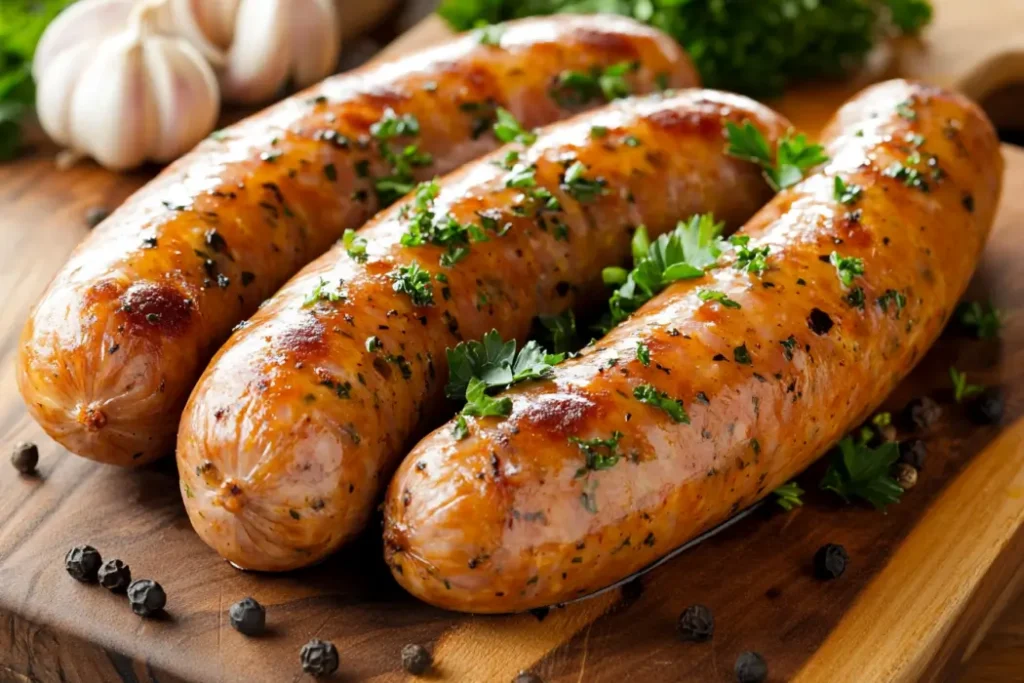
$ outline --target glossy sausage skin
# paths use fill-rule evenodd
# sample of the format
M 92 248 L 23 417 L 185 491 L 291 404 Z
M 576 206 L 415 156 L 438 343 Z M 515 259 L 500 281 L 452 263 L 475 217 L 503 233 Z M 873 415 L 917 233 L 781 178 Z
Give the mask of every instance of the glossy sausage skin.
M 701 279 L 674 284 L 580 356 L 557 367 L 551 380 L 520 385 L 505 394 L 514 402 L 509 419 L 469 419 L 469 437 L 457 442 L 449 424 L 418 444 L 395 474 L 385 500 L 385 555 L 396 579 L 414 595 L 441 608 L 480 613 L 513 612 L 566 601 L 619 581 L 784 484 L 872 412 L 935 340 L 974 271 L 992 221 L 1001 185 L 1002 163 L 995 131 L 979 109 L 960 95 L 905 81 L 893 81 L 867 89 L 841 110 L 823 137 L 832 162 L 793 188 L 782 192 L 744 227 L 753 247 L 770 245 L 769 269 L 760 277 L 733 268 L 731 255 Z M 607 469 L 586 470 L 583 450 L 569 438 L 606 439 L 620 431 L 619 461 Z M 690 423 L 675 423 L 664 410 L 634 399 L 634 388 L 645 384 L 683 401 Z M 828 256 L 832 253 L 864 259 L 865 273 L 844 289 Z M 911 186 L 893 163 L 907 164 L 917 145 L 926 191 Z M 860 201 L 846 207 L 834 199 L 834 177 L 864 187 Z M 742 307 L 737 309 L 699 299 L 699 289 L 720 290 Z M 644 367 L 635 355 L 638 341 L 649 347 L 650 365 Z M 864 303 L 860 309 L 854 287 L 861 287 Z M 934 154 L 941 173 L 928 164 Z M 902 311 L 895 293 L 906 298 Z
M 465 258 L 450 267 L 440 266 L 441 246 L 401 246 L 414 210 L 408 202 L 383 213 L 359 232 L 368 244 L 369 260 L 360 264 L 340 245 L 305 269 L 268 302 L 218 353 L 201 379 L 183 414 L 177 454 L 186 508 L 200 536 L 227 559 L 244 568 L 287 571 L 325 556 L 362 528 L 398 462 L 416 440 L 452 414 L 442 392 L 448 376 L 446 349 L 496 328 L 507 338 L 525 339 L 534 317 L 592 303 L 602 294 L 601 268 L 627 259 L 633 226 L 644 222 L 656 236 L 693 212 L 714 211 L 735 228 L 767 201 L 771 193 L 753 165 L 724 155 L 722 131 L 725 120 L 750 121 L 774 139 L 789 126 L 781 117 L 745 97 L 692 89 L 673 95 L 627 100 L 545 129 L 529 150 L 513 145 L 443 178 L 433 210 L 437 218 L 450 214 L 461 223 L 483 224 L 482 215 L 494 220 L 486 241 L 472 243 Z M 433 305 L 415 305 L 408 294 L 396 292 L 388 273 L 415 262 L 432 274 Z M 545 209 L 527 197 L 536 191 L 506 186 L 515 173 L 500 166 L 508 151 L 519 151 L 522 167 L 534 167 L 535 182 L 558 199 L 561 209 Z M 605 181 L 605 194 L 583 200 L 560 187 L 569 164 L 583 162 L 587 181 Z M 344 301 L 303 304 L 321 281 L 344 292 Z M 594 126 L 608 129 L 603 137 L 592 136 Z
M 413 159 L 411 174 L 419 181 L 448 171 L 499 146 L 489 127 L 496 106 L 506 107 L 529 128 L 555 121 L 604 101 L 598 93 L 587 102 L 556 102 L 550 93 L 560 74 L 630 62 L 639 66 L 624 77 L 634 92 L 695 85 L 697 77 L 689 61 L 669 37 L 629 20 L 610 17 L 577 17 L 509 22 L 498 46 L 482 44 L 479 34 L 467 34 L 449 44 L 394 62 L 334 77 L 210 138 L 130 199 L 80 245 L 46 291 L 23 330 L 17 373 L 19 387 L 31 413 L 51 436 L 73 452 L 101 461 L 131 467 L 171 452 L 181 409 L 206 363 L 233 328 L 304 265 L 328 249 L 348 228 L 357 229 L 381 207 L 374 180 L 394 173 L 398 163 L 385 159 L 372 127 L 389 112 L 416 117 L 420 132 L 406 131 L 386 144 L 397 153 L 410 144 L 433 157 Z

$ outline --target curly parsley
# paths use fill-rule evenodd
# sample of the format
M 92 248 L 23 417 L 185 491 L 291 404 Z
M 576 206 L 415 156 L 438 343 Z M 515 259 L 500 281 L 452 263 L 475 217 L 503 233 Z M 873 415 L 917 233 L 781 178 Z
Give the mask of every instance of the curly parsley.
M 434 305 L 433 290 L 430 273 L 422 269 L 418 263 L 414 261 L 410 264 L 405 266 L 400 266 L 388 273 L 388 277 L 393 281 L 393 291 L 407 294 L 415 306 L 422 307 Z
M 726 135 L 729 143 L 726 151 L 730 155 L 758 164 L 762 169 L 765 179 L 774 190 L 779 191 L 794 185 L 803 179 L 806 171 L 829 160 L 822 146 L 809 143 L 804 133 L 793 136 L 788 133 L 779 140 L 773 156 L 762 133 L 748 121 L 741 127 L 730 121 L 726 123 Z
M 840 441 L 820 486 L 824 490 L 833 491 L 848 502 L 853 498 L 861 498 L 880 510 L 884 510 L 887 505 L 899 502 L 903 490 L 890 474 L 890 470 L 899 458 L 899 448 L 896 442 L 886 442 L 873 449 L 865 443 L 856 441 L 851 437 L 847 437 Z
M 750 237 L 746 235 L 735 235 L 729 238 L 729 242 L 733 245 L 736 255 L 735 268 L 754 274 L 760 275 L 768 268 L 766 259 L 770 251 L 770 246 L 749 248 Z

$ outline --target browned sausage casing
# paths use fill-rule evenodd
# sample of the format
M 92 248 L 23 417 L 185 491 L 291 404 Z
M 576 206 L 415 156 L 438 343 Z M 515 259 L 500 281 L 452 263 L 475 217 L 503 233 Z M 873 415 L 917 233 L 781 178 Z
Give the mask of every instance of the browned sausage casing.
M 554 379 L 517 386 L 507 393 L 514 405 L 509 419 L 469 419 L 469 437 L 457 442 L 449 425 L 436 430 L 412 451 L 393 479 L 385 501 L 386 558 L 397 581 L 417 597 L 441 607 L 468 612 L 510 612 L 563 602 L 623 579 L 784 484 L 871 412 L 935 340 L 974 271 L 992 221 L 1001 185 L 1002 163 L 995 131 L 979 109 L 960 95 L 904 81 L 893 81 L 866 90 L 841 110 L 823 137 L 832 161 L 816 174 L 779 195 L 743 228 L 753 247 L 770 245 L 769 268 L 761 277 L 733 268 L 730 257 L 701 279 L 674 284 L 579 357 L 555 368 Z M 618 461 L 606 469 L 586 469 L 583 448 L 569 439 L 609 439 L 619 431 Z M 675 423 L 666 411 L 634 398 L 634 390 L 645 384 L 683 401 L 690 423 Z M 864 259 L 864 274 L 844 288 L 829 258 L 832 252 Z M 864 188 L 860 200 L 844 206 L 835 197 L 835 177 Z M 721 291 L 742 308 L 701 301 L 700 290 Z M 649 347 L 649 367 L 636 358 L 639 341 Z
M 183 414 L 177 452 L 185 504 L 194 527 L 208 544 L 241 568 L 287 570 L 322 558 L 362 528 L 395 467 L 417 438 L 451 414 L 443 393 L 448 373 L 445 349 L 495 328 L 506 338 L 525 338 L 536 315 L 558 313 L 603 295 L 601 267 L 621 262 L 629 255 L 632 227 L 644 222 L 655 236 L 672 228 L 680 217 L 708 210 L 737 227 L 771 196 L 755 166 L 724 155 L 722 130 L 725 120 L 750 121 L 774 140 L 789 125 L 779 116 L 747 98 L 694 89 L 670 96 L 625 101 L 543 130 L 537 142 L 525 150 L 514 144 L 443 179 L 433 206 L 436 221 L 446 216 L 481 227 L 488 239 L 471 243 L 466 256 L 450 268 L 439 264 L 445 250 L 438 246 L 405 247 L 399 242 L 416 212 L 410 200 L 381 214 L 358 233 L 368 242 L 368 261 L 360 263 L 341 245 L 308 267 L 280 291 L 218 353 L 199 382 Z M 397 292 L 390 273 L 416 263 L 430 274 L 431 304 L 416 304 L 407 293 Z M 604 195 L 580 196 L 562 186 L 569 165 L 584 163 L 586 182 L 604 181 Z M 343 294 L 343 300 L 304 303 L 318 287 Z M 538 188 L 549 190 L 562 208 L 535 199 Z M 503 162 L 510 151 L 520 153 L 519 166 L 507 171 Z
M 40 300 L 23 332 L 17 370 L 19 387 L 32 415 L 53 438 L 75 453 L 105 462 L 132 467 L 171 452 L 181 409 L 208 359 L 233 328 L 307 262 L 324 252 L 348 228 L 358 228 L 380 208 L 375 181 L 393 174 L 399 164 L 409 163 L 415 180 L 428 179 L 494 149 L 499 144 L 489 129 L 497 105 L 508 109 L 528 127 L 546 124 L 602 101 L 601 92 L 567 93 L 556 102 L 551 90 L 562 72 L 598 69 L 626 62 L 638 65 L 624 76 L 633 92 L 652 92 L 659 86 L 684 87 L 698 82 L 690 62 L 670 38 L 633 21 L 609 17 L 560 17 L 508 23 L 498 46 L 482 44 L 480 35 L 468 34 L 447 45 L 394 62 L 335 77 L 210 138 L 133 197 L 78 247 Z M 418 152 L 400 161 L 386 160 L 371 126 L 390 114 L 415 116 L 420 131 L 405 130 L 386 144 L 396 157 L 412 144 Z M 400 197 L 404 188 L 379 184 L 385 191 Z

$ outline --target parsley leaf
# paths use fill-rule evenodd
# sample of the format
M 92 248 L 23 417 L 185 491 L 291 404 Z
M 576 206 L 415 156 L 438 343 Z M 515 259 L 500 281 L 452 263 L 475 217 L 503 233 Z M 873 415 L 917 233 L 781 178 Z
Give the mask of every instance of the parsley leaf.
M 496 110 L 496 120 L 493 127 L 496 137 L 503 143 L 517 142 L 527 146 L 533 144 L 537 138 L 537 134 L 522 128 L 519 122 L 511 112 L 499 106 Z
M 854 184 L 846 184 L 841 177 L 835 175 L 834 184 L 834 199 L 838 202 L 845 205 L 850 205 L 855 204 L 861 197 L 864 190 L 861 186 Z
M 462 410 L 462 415 L 481 417 L 493 416 L 498 417 L 505 417 L 510 414 L 512 407 L 511 398 L 505 397 L 496 399 L 486 394 L 487 382 L 474 377 L 469 380 L 465 395 L 466 403 Z
M 552 367 L 565 358 L 563 354 L 547 355 L 535 341 L 527 342 L 517 355 L 515 340 L 503 341 L 497 330 L 492 330 L 479 341 L 464 342 L 446 350 L 449 367 L 449 381 L 445 389 L 448 398 L 457 399 L 464 395 L 473 379 L 482 380 L 485 390 L 504 388 L 516 383 L 532 379 L 540 379 L 550 375 Z
M 886 442 L 873 449 L 864 443 L 858 443 L 851 437 L 847 437 L 840 441 L 827 471 L 820 485 L 823 490 L 831 490 L 848 502 L 853 498 L 861 498 L 880 510 L 884 510 L 887 505 L 899 502 L 903 490 L 890 475 L 890 469 L 899 457 L 899 448 L 897 442 Z
M 968 384 L 966 373 L 960 372 L 956 368 L 951 366 L 948 371 L 953 384 L 955 401 L 959 404 L 965 399 L 979 394 L 983 392 L 985 387 L 981 385 Z
M 649 366 L 651 361 L 649 348 L 647 346 L 643 341 L 638 341 L 636 347 L 636 357 L 644 367 Z
M 997 337 L 1002 326 L 1002 313 L 990 303 L 972 302 L 961 302 L 957 308 L 955 314 L 960 324 L 967 328 L 973 328 L 977 337 L 981 339 L 988 339 Z
M 804 505 L 800 496 L 806 492 L 795 482 L 789 482 L 773 490 L 776 497 L 775 502 L 786 511 L 790 511 L 796 507 Z
M 478 39 L 481 45 L 500 47 L 501 39 L 505 31 L 505 27 L 500 25 L 494 25 L 480 28 L 477 33 Z
M 748 121 L 741 127 L 730 121 L 726 123 L 726 134 L 729 144 L 726 152 L 733 156 L 753 162 L 761 166 L 765 179 L 774 190 L 779 191 L 797 184 L 804 176 L 804 172 L 828 160 L 822 146 L 809 143 L 804 133 L 792 136 L 788 133 L 779 140 L 773 157 L 764 136 Z
M 864 274 L 864 264 L 863 259 L 856 257 L 842 257 L 834 250 L 830 255 L 829 260 L 832 265 L 836 268 L 838 276 L 844 286 L 849 287 L 855 278 Z
M 720 303 L 724 307 L 737 309 L 742 308 L 740 304 L 730 298 L 723 292 L 715 290 L 702 289 L 698 291 L 698 296 L 701 301 L 707 302 L 711 301 Z
M 896 313 L 896 319 L 899 319 L 901 312 L 905 306 L 907 301 L 905 295 L 893 289 L 887 289 L 881 296 L 877 297 L 876 302 L 884 313 L 888 313 L 890 304 L 894 306 Z
M 413 204 L 404 206 L 401 215 L 409 220 L 407 232 L 402 235 L 400 241 L 403 246 L 412 247 L 428 244 L 447 247 L 446 253 L 441 256 L 440 262 L 442 266 L 451 267 L 469 253 L 467 248 L 471 241 L 479 242 L 489 240 L 481 227 L 471 223 L 463 224 L 450 215 L 438 218 L 433 209 L 433 203 L 440 191 L 440 187 L 436 179 L 432 181 L 421 183 L 417 188 Z
M 750 241 L 750 237 L 746 235 L 735 235 L 729 238 L 729 242 L 734 246 L 737 258 L 734 265 L 737 269 L 760 275 L 768 268 L 766 260 L 770 250 L 768 245 L 751 249 L 747 246 Z
M 689 424 L 690 420 L 681 400 L 673 398 L 664 392 L 660 392 L 651 385 L 645 384 L 634 387 L 633 396 L 641 402 L 659 408 L 668 414 L 673 421 L 677 423 Z
M 393 291 L 407 294 L 411 299 L 414 305 L 419 307 L 432 306 L 434 302 L 430 273 L 422 269 L 418 263 L 414 261 L 411 264 L 399 267 L 388 273 L 388 277 L 393 281 Z
M 583 174 L 589 169 L 581 162 L 575 161 L 564 173 L 560 188 L 581 202 L 586 203 L 607 192 L 606 187 L 606 182 L 602 177 L 592 180 L 585 178 Z
M 571 352 L 578 347 L 576 321 L 573 311 L 570 309 L 559 315 L 544 315 L 538 316 L 538 320 L 545 333 L 549 342 L 548 346 L 556 354 L 563 354 Z
M 378 141 L 378 148 L 381 158 L 390 166 L 390 174 L 373 179 L 373 185 L 381 206 L 387 206 L 412 191 L 414 185 L 413 168 L 427 166 L 433 163 L 433 157 L 429 153 L 421 152 L 416 144 L 398 145 L 397 150 L 390 144 L 398 138 L 419 136 L 421 126 L 413 114 L 399 115 L 391 108 L 387 108 L 380 119 L 369 127 L 371 136 Z M 364 176 L 357 167 L 357 175 Z
M 359 235 L 353 229 L 346 229 L 343 235 L 342 241 L 347 254 L 356 261 L 362 263 L 366 262 L 367 258 L 367 240 Z
M 468 435 L 469 431 L 467 422 L 462 414 L 459 414 L 456 418 L 451 430 L 454 438 L 458 441 L 465 439 Z
M 317 285 L 305 298 L 303 302 L 303 307 L 308 307 L 313 305 L 320 301 L 337 302 L 345 300 L 345 295 L 335 290 L 330 289 L 328 281 L 321 276 Z
M 569 441 L 577 445 L 584 455 L 585 461 L 584 466 L 576 471 L 576 478 L 586 475 L 590 471 L 596 471 L 612 468 L 622 456 L 618 451 L 618 445 L 623 435 L 620 431 L 613 431 L 611 437 L 606 439 L 583 439 L 575 436 L 569 437 Z
M 602 274 L 605 282 L 617 286 L 610 300 L 610 326 L 616 325 L 674 281 L 703 277 L 705 271 L 721 254 L 724 243 L 720 236 L 724 224 L 715 222 L 712 216 L 706 214 L 692 217 L 689 221 L 680 222 L 672 232 L 660 236 L 652 243 L 645 228 L 641 225 L 635 232 L 632 244 L 633 248 L 634 268 L 628 272 L 621 268 L 606 268 Z
M 601 98 L 609 102 L 613 100 L 629 96 L 632 90 L 626 78 L 627 74 L 639 68 L 639 62 L 621 62 L 604 68 L 595 67 L 588 71 L 567 70 L 560 73 L 549 93 L 552 98 L 562 107 L 576 107 L 584 105 L 593 100 Z

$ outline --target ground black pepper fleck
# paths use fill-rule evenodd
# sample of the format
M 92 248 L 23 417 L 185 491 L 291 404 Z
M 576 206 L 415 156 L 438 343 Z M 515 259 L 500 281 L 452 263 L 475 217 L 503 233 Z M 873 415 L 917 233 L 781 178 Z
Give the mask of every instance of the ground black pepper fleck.
M 335 672 L 339 665 L 339 657 L 335 644 L 317 639 L 312 639 L 300 649 L 300 661 L 303 671 L 315 677 L 325 677 Z
M 714 630 L 714 619 L 711 610 L 704 605 L 696 604 L 686 608 L 681 614 L 678 621 L 678 628 L 683 640 L 695 642 L 704 642 L 712 638 Z
M 249 636 L 261 635 L 265 631 L 266 615 L 265 608 L 252 597 L 247 597 L 231 605 L 228 612 L 230 622 L 233 628 L 243 634 Z
M 418 676 L 427 672 L 432 665 L 432 657 L 430 653 L 424 646 L 417 644 L 409 644 L 404 646 L 401 652 L 402 665 L 405 671 L 413 675 Z
M 814 557 L 814 572 L 816 577 L 823 580 L 829 580 L 837 578 L 844 573 L 849 558 L 845 549 L 842 545 L 834 544 L 827 544 L 818 549 Z
M 96 549 L 87 545 L 73 547 L 65 556 L 65 567 L 69 574 L 78 581 L 89 583 L 97 581 L 97 573 L 102 563 L 102 558 Z
M 14 447 L 11 458 L 12 464 L 16 470 L 22 474 L 30 475 L 35 473 L 39 458 L 38 449 L 34 443 L 28 442 L 20 442 Z
M 130 567 L 118 558 L 104 562 L 98 571 L 97 576 L 99 584 L 105 588 L 113 592 L 124 592 L 131 582 L 131 574 Z
M 736 661 L 734 668 L 734 672 L 739 683 L 762 683 L 767 679 L 768 671 L 767 665 L 763 657 L 759 653 L 748 651 L 740 654 Z
M 967 412 L 969 419 L 974 423 L 980 425 L 989 425 L 998 424 L 1001 420 L 1003 415 L 1004 403 L 1001 393 L 997 388 L 991 388 L 986 390 L 969 403 Z
M 927 455 L 927 447 L 924 441 L 920 439 L 911 439 L 900 443 L 900 462 L 911 466 L 918 470 L 922 469 Z
M 147 579 L 140 579 L 132 582 L 128 587 L 127 592 L 132 611 L 139 616 L 146 617 L 152 616 L 163 609 L 166 604 L 166 595 L 160 583 Z

